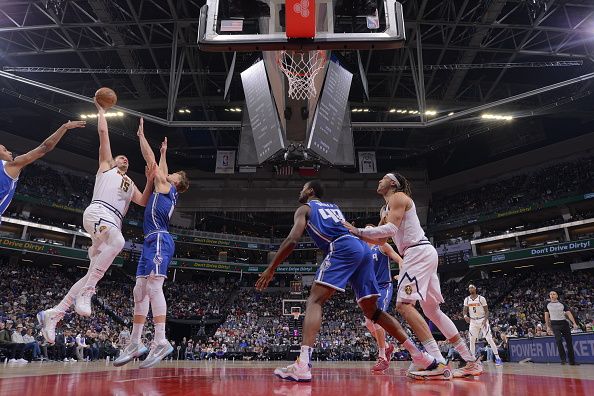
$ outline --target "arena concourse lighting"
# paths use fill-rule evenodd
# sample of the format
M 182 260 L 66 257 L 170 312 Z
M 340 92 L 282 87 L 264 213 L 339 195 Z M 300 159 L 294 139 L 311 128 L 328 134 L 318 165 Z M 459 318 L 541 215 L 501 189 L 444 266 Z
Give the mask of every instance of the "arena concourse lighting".
M 510 121 L 514 118 L 512 116 L 508 115 L 500 115 L 488 114 L 484 114 L 480 117 L 483 119 L 496 120 L 501 120 Z
M 192 111 L 186 108 L 183 108 L 178 110 L 178 113 L 183 114 L 190 114 L 191 112 Z
M 109 112 L 105 114 L 106 119 L 107 118 L 124 117 L 124 114 L 125 113 L 117 111 L 119 112 Z M 82 119 L 92 119 L 97 118 L 97 114 L 81 114 L 80 117 Z
M 242 109 L 240 108 L 226 108 L 225 111 L 228 112 L 242 112 Z

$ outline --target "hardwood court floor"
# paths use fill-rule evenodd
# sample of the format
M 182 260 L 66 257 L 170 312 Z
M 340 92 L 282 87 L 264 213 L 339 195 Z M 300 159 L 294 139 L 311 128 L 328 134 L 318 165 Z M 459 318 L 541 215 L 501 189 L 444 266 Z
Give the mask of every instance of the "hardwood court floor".
M 377 375 L 370 372 L 371 362 L 319 362 L 314 364 L 313 380 L 310 384 L 285 382 L 272 375 L 272 371 L 280 362 L 232 362 L 228 361 L 196 362 L 181 361 L 161 363 L 157 368 L 138 370 L 138 363 L 132 363 L 122 368 L 116 368 L 103 362 L 89 363 L 32 363 L 26 366 L 0 365 L 0 395 L 22 396 L 103 395 L 123 396 L 132 395 L 217 395 L 224 396 L 239 395 L 243 396 L 258 395 L 308 396 L 313 395 L 336 396 L 366 395 L 377 396 L 399 395 L 422 396 L 469 396 L 552 395 L 556 396 L 573 395 L 594 395 L 594 365 L 562 366 L 558 364 L 521 364 L 508 363 L 500 367 L 485 363 L 486 373 L 475 379 L 457 379 L 449 381 L 415 381 L 404 377 L 404 370 L 409 364 L 392 362 L 392 366 L 386 373 Z

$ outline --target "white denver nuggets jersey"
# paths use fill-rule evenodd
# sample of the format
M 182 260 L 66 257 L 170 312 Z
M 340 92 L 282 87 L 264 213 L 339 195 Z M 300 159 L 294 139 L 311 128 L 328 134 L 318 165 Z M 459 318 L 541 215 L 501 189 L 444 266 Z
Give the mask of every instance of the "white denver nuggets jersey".
M 469 309 L 469 314 L 468 314 L 471 319 L 480 319 L 484 318 L 485 314 L 484 306 L 488 306 L 486 300 L 483 296 L 478 295 L 474 300 L 469 296 L 465 298 L 464 302 L 464 306 L 467 306 Z
M 121 222 L 127 211 L 135 189 L 134 183 L 127 175 L 123 174 L 115 167 L 107 171 L 97 173 L 96 178 L 92 201 L 91 203 L 101 204 L 116 215 Z
M 405 255 L 405 250 L 410 247 L 425 244 L 429 245 L 430 243 L 426 237 L 424 231 L 421 226 L 416 210 L 415 202 L 411 200 L 412 207 L 408 210 L 406 210 L 399 228 L 396 234 L 392 238 L 397 247 L 398 251 L 401 255 Z

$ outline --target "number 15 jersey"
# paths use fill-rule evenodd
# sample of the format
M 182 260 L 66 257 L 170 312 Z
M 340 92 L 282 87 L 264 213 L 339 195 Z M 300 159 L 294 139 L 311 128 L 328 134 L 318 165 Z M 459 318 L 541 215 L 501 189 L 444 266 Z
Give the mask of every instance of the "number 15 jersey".
M 344 216 L 338 206 L 332 203 L 324 203 L 317 200 L 312 200 L 307 203 L 311 208 L 307 228 L 307 232 L 319 248 L 326 253 L 328 253 L 330 243 L 341 236 L 349 234 L 349 232 L 342 223 L 345 219 Z
M 119 220 L 119 224 L 121 227 L 121 222 L 127 211 L 134 192 L 136 188 L 133 182 L 127 175 L 123 174 L 115 167 L 107 171 L 97 173 L 92 200 L 91 204 L 100 204 L 113 213 Z

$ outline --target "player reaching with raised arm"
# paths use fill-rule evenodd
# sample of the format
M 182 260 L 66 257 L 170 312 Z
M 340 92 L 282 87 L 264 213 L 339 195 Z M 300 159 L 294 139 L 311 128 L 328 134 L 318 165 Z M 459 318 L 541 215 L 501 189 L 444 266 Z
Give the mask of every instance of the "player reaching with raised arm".
M 344 292 L 346 285 L 350 284 L 356 296 L 358 304 L 367 318 L 378 324 L 394 337 L 409 351 L 415 364 L 430 370 L 439 365 L 434 358 L 418 349 L 407 336 L 406 332 L 394 318 L 377 307 L 379 292 L 372 261 L 372 254 L 366 243 L 352 236 L 342 224 L 344 217 L 337 205 L 320 201 L 323 196 L 323 187 L 319 181 L 310 181 L 305 184 L 299 195 L 299 201 L 302 205 L 294 213 L 294 224 L 289 234 L 280 247 L 269 266 L 260 276 L 256 284 L 257 290 L 264 290 L 273 278 L 276 269 L 294 249 L 306 229 L 318 247 L 327 253 L 317 272 L 307 301 L 303 329 L 303 337 L 300 355 L 295 363 L 283 368 L 277 368 L 273 373 L 282 379 L 303 382 L 311 381 L 311 365 L 310 361 L 315 341 L 321 325 L 323 304 L 338 290 Z
M 165 336 L 166 313 L 167 307 L 163 289 L 168 267 L 174 255 L 175 247 L 174 241 L 169 232 L 169 223 L 177 202 L 178 194 L 187 191 L 189 183 L 185 172 L 181 171 L 169 175 L 166 157 L 167 151 L 167 138 L 161 143 L 160 158 L 154 181 L 154 192 L 145 209 L 143 229 L 145 239 L 137 268 L 136 283 L 133 293 L 134 301 L 134 315 L 131 341 L 120 356 L 114 361 L 114 365 L 119 367 L 144 354 L 148 350 L 141 341 L 142 331 L 151 306 L 155 330 L 154 343 L 146 359 L 140 364 L 139 368 L 148 368 L 154 366 L 173 351 L 173 347 Z M 140 142 L 141 151 L 148 167 L 152 167 L 155 163 L 155 156 L 149 144 L 144 135 L 143 122 L 141 117 L 138 135 Z
M 437 252 L 426 237 L 419 220 L 411 195 L 410 182 L 403 176 L 395 172 L 385 175 L 379 182 L 377 192 L 384 197 L 386 204 L 381 227 L 357 228 L 345 222 L 344 224 L 352 234 L 360 237 L 370 243 L 383 244 L 391 237 L 403 258 L 397 291 L 397 309 L 410 326 L 427 351 L 440 362 L 444 360 L 426 322 L 416 309 L 415 305 L 418 300 L 424 313 L 439 329 L 467 363 L 464 367 L 454 370 L 454 377 L 476 376 L 481 374 L 483 370 L 482 364 L 470 352 L 452 320 L 440 310 L 440 304 L 444 302 L 441 292 L 439 279 L 437 274 L 438 260 Z M 411 367 L 410 376 L 426 378 L 441 377 L 437 370 L 429 371 L 421 370 L 417 367 Z
M 122 221 L 131 201 L 141 206 L 146 206 L 153 188 L 154 168 L 146 171 L 147 181 L 143 194 L 126 174 L 129 164 L 127 157 L 123 155 L 112 157 L 108 128 L 104 109 L 95 101 L 98 112 L 99 156 L 99 166 L 96 178 L 92 200 L 90 204 L 83 213 L 83 227 L 90 234 L 92 243 L 89 252 L 90 264 L 86 275 L 74 284 L 58 305 L 52 308 L 38 313 L 37 317 L 42 327 L 42 334 L 49 343 L 55 343 L 55 326 L 74 302 L 76 313 L 82 316 L 91 316 L 91 300 L 95 292 L 95 286 L 105 273 L 124 246 L 125 241 L 121 231 Z
M 470 295 L 465 298 L 464 303 L 463 312 L 464 318 L 469 325 L 469 335 L 470 351 L 473 356 L 475 355 L 475 344 L 480 335 L 481 331 L 491 348 L 495 357 L 495 364 L 498 366 L 502 365 L 502 361 L 499 355 L 497 346 L 493 338 L 488 319 L 488 306 L 485 297 L 477 294 L 477 290 L 475 285 L 471 284 L 468 288 Z
M 28 165 L 41 158 L 56 147 L 57 144 L 68 131 L 75 128 L 83 128 L 87 125 L 85 121 L 68 121 L 47 138 L 36 148 L 24 154 L 14 157 L 12 152 L 9 151 L 4 145 L 0 145 L 0 157 L 2 168 L 0 171 L 0 216 L 6 211 L 14 195 L 21 171 Z

